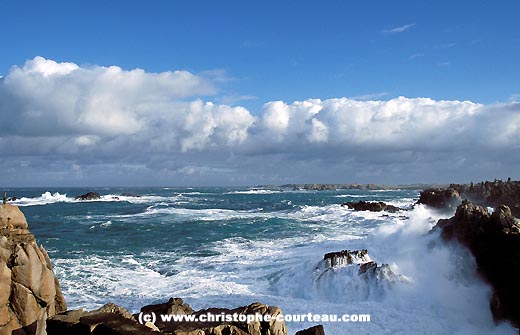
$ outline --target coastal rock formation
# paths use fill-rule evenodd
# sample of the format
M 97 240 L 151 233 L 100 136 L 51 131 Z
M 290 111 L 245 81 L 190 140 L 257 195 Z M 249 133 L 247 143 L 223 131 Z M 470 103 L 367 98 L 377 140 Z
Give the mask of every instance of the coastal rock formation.
M 490 308 L 496 321 L 509 320 L 516 327 L 520 327 L 520 288 L 518 284 L 520 280 L 520 225 L 518 220 L 512 216 L 510 208 L 504 205 L 500 206 L 491 214 L 484 208 L 465 200 L 457 209 L 453 218 L 440 220 L 434 229 L 441 229 L 441 236 L 447 240 L 455 240 L 468 247 L 475 257 L 478 273 L 493 286 L 493 293 L 490 303 Z
M 422 204 L 441 209 L 446 208 L 453 208 L 461 203 L 462 199 L 458 191 L 454 189 L 450 188 L 446 189 L 430 188 L 420 192 L 420 197 L 416 204 Z
M 257 314 L 264 315 L 269 314 L 272 318 L 270 322 L 264 322 L 254 321 L 249 323 L 243 322 L 227 322 L 223 321 L 203 322 L 164 322 L 158 318 L 155 324 L 160 331 L 177 335 L 212 335 L 225 334 L 248 335 L 286 335 L 287 333 L 285 322 L 276 320 L 276 316 L 282 314 L 282 310 L 277 307 L 258 303 L 254 303 L 248 306 L 240 307 L 235 309 L 213 308 L 205 310 L 193 311 L 189 305 L 183 303 L 182 299 L 177 298 L 175 299 L 170 299 L 167 303 L 163 304 L 144 306 L 141 310 L 142 313 L 155 313 L 155 315 L 166 314 L 189 315 L 197 317 L 210 313 L 213 315 L 231 315 L 235 314 L 240 315 L 253 315 Z
M 56 277 L 53 271 L 49 257 L 43 246 L 38 246 L 33 235 L 29 232 L 27 222 L 23 213 L 14 205 L 6 204 L 0 206 L 0 334 L 36 334 L 41 335 L 45 334 L 45 321 L 47 317 L 66 310 L 66 304 Z
M 357 202 L 346 202 L 342 204 L 342 206 L 346 206 L 357 211 L 372 211 L 377 212 L 381 211 L 396 212 L 401 210 L 401 209 L 395 206 L 386 204 L 387 203 L 381 202 L 373 202 L 359 201 Z
M 75 197 L 76 200 L 97 200 L 101 198 L 100 194 L 96 192 L 88 192 L 86 193 Z

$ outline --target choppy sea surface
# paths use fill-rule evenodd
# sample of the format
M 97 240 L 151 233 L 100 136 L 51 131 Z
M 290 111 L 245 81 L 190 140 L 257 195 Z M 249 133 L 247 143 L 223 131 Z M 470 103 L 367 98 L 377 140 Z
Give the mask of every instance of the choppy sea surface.
M 450 215 L 436 213 L 422 206 L 411 206 L 417 200 L 419 191 L 401 190 L 384 191 L 350 190 L 326 191 L 303 191 L 244 188 L 173 188 L 25 189 L 8 190 L 27 217 L 31 231 L 48 251 L 70 308 L 96 308 L 111 301 L 135 312 L 143 305 L 165 301 L 170 297 L 181 297 L 195 309 L 214 307 L 232 308 L 258 301 L 281 307 L 285 314 L 371 314 L 371 323 L 324 323 L 326 334 L 518 334 L 509 324 L 494 325 L 488 306 L 490 288 L 476 277 L 474 260 L 466 250 L 455 245 L 442 243 L 437 233 L 428 233 L 438 219 Z M 324 273 L 320 263 L 325 253 L 344 249 L 368 249 L 371 259 L 379 263 L 386 263 L 406 280 L 384 283 L 363 280 L 348 266 Z M 342 201 L 383 201 L 409 210 L 401 213 L 356 212 L 341 206 Z M 75 201 L 74 196 L 94 190 L 103 196 L 98 201 Z M 288 322 L 289 334 L 314 325 L 310 322 Z

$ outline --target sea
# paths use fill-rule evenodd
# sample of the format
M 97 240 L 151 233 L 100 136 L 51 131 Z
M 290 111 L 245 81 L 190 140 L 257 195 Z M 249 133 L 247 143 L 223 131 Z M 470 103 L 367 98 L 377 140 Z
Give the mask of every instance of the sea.
M 25 214 L 31 231 L 48 252 L 70 309 L 95 309 L 110 301 L 137 313 L 143 305 L 167 301 L 171 297 L 180 297 L 194 309 L 217 307 L 233 308 L 259 302 L 280 307 L 285 314 L 370 314 L 371 322 L 323 323 L 326 335 L 369 334 L 518 334 L 508 323 L 494 324 L 488 307 L 491 288 L 476 276 L 475 260 L 467 250 L 453 243 L 445 243 L 431 229 L 440 218 L 450 217 L 452 213 L 439 213 L 420 205 L 415 205 L 420 190 L 351 190 L 317 191 L 271 188 L 224 188 L 220 187 L 188 188 L 165 187 L 161 188 L 25 188 L 7 189 L 8 195 L 18 197 L 15 202 Z M 358 276 L 357 265 L 346 265 L 331 269 L 323 266 L 324 253 L 346 250 L 367 249 L 371 259 L 379 264 L 387 264 L 398 279 L 383 277 L 370 280 Z M 356 211 L 340 206 L 344 201 L 385 201 L 406 210 L 397 213 Z M 287 322 L 289 335 L 316 324 L 316 322 Z M 99 192 L 100 200 L 78 201 L 75 197 L 89 191 Z

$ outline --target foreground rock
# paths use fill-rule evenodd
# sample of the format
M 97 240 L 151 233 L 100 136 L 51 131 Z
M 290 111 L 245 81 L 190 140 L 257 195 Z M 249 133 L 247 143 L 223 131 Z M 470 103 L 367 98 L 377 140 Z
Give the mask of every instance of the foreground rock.
M 101 198 L 100 194 L 96 192 L 89 192 L 75 197 L 76 200 L 97 200 Z
M 396 212 L 401 210 L 401 209 L 395 206 L 386 204 L 387 203 L 381 202 L 373 202 L 359 201 L 357 202 L 346 202 L 342 204 L 342 206 L 346 206 L 357 211 L 370 211 L 377 212 L 381 211 Z
M 193 311 L 189 305 L 183 303 L 182 299 L 176 299 L 170 299 L 166 304 L 150 305 L 142 308 L 140 312 L 148 314 L 152 312 L 156 315 L 164 314 L 191 315 L 197 318 L 201 316 L 210 313 L 213 315 L 231 315 L 235 314 L 240 315 L 270 315 L 273 319 L 269 322 L 264 322 L 254 321 L 250 323 L 242 322 L 224 322 L 220 321 L 208 322 L 163 322 L 159 318 L 155 324 L 160 331 L 170 333 L 177 335 L 213 335 L 224 334 L 247 335 L 286 335 L 287 333 L 285 322 L 275 320 L 277 316 L 283 313 L 278 307 L 257 303 L 235 309 L 213 308 L 205 310 Z
M 56 277 L 53 271 L 49 257 L 43 246 L 38 247 L 34 237 L 28 230 L 28 226 L 24 214 L 15 206 L 6 204 L 0 206 L 0 334 L 36 334 L 41 335 L 45 334 L 45 320 L 50 316 L 66 310 L 66 304 Z
M 457 209 L 454 217 L 439 221 L 434 229 L 441 229 L 441 236 L 447 240 L 455 240 L 468 247 L 475 257 L 478 273 L 493 286 L 493 293 L 490 303 L 490 308 L 496 321 L 509 320 L 516 328 L 520 327 L 520 266 L 520 225 L 517 219 L 512 216 L 510 208 L 504 205 L 499 206 L 491 215 L 484 207 L 474 205 L 468 201 L 464 201 Z

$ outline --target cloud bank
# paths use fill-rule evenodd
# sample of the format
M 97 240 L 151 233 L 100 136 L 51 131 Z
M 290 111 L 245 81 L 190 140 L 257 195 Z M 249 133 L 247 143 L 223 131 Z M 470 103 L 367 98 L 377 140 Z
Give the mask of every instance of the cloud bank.
M 348 98 L 326 99 L 311 99 L 293 102 L 273 101 L 265 103 L 260 111 L 252 112 L 243 107 L 212 103 L 219 91 L 218 82 L 214 77 L 182 71 L 151 73 L 138 69 L 127 71 L 115 66 L 80 66 L 37 57 L 20 66 L 14 66 L 0 81 L 0 126 L 1 184 L 14 186 L 22 184 L 55 185 L 154 185 L 245 184 L 299 182 L 377 182 L 396 183 L 479 179 L 510 176 L 518 178 L 518 168 L 520 161 L 520 104 L 516 102 L 488 105 L 465 101 L 440 101 L 427 98 L 396 98 L 384 101 L 362 101 Z

